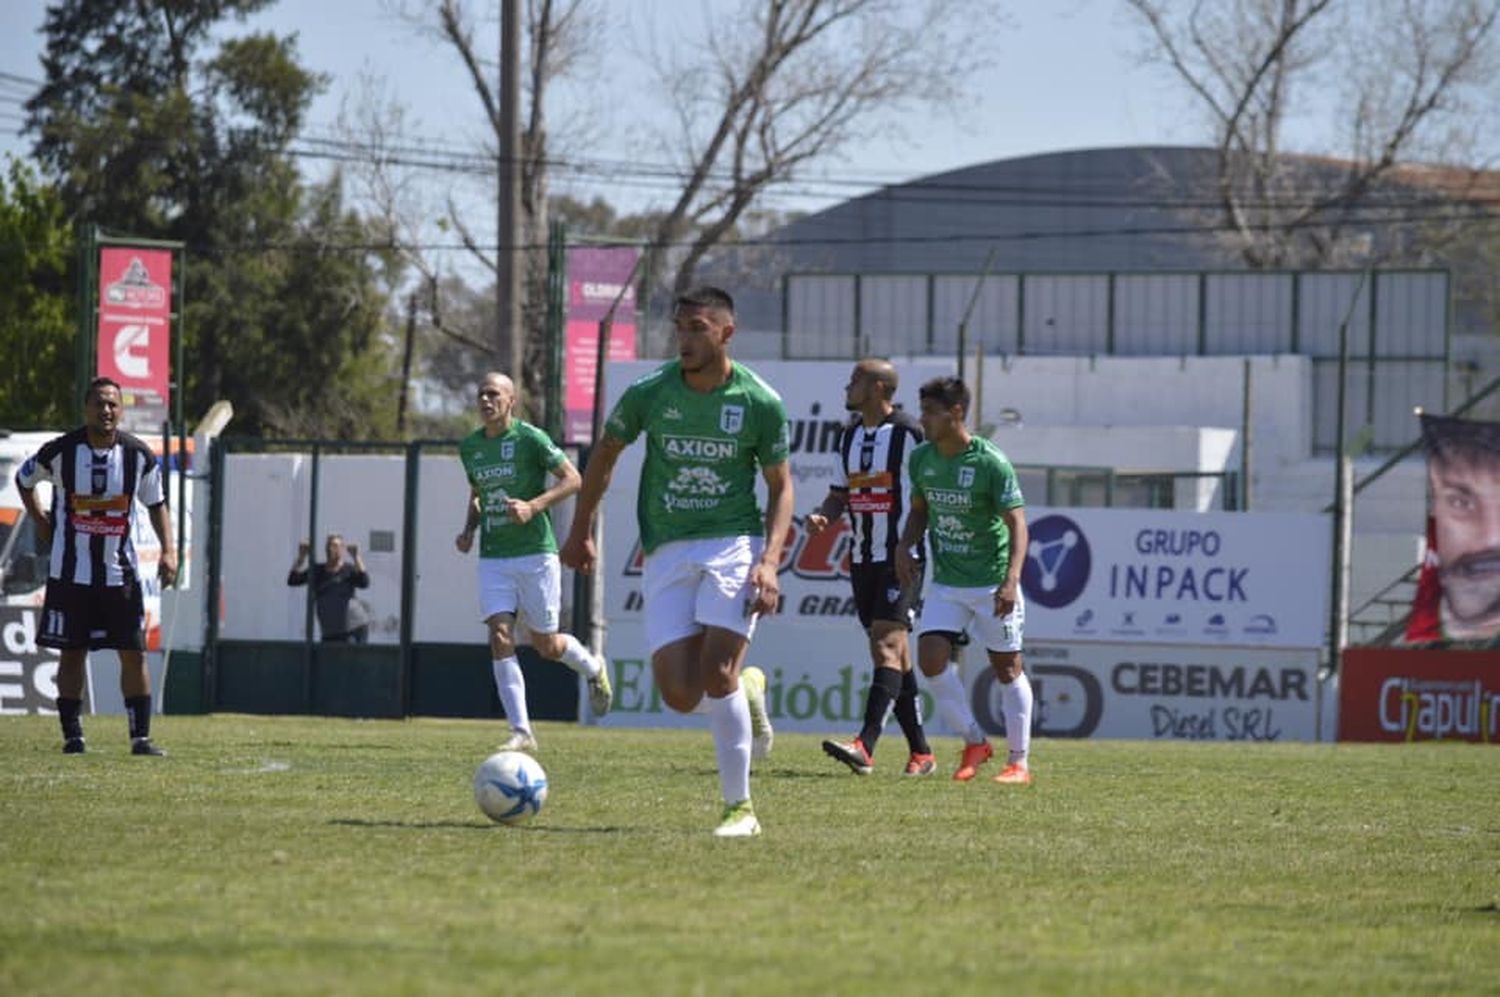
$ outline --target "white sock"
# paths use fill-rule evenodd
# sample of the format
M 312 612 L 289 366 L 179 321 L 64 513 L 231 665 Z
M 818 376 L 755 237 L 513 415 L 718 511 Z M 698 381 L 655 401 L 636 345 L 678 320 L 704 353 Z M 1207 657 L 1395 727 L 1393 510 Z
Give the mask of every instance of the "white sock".
M 744 691 L 740 688 L 727 696 L 720 698 L 704 697 L 715 747 L 723 797 L 727 805 L 750 799 L 749 785 L 752 735 L 749 707 Z
M 524 677 L 517 658 L 513 655 L 492 661 L 492 667 L 498 693 L 512 729 L 530 731 L 529 715 L 527 709 Z
M 957 668 L 950 664 L 937 676 L 927 677 L 935 698 L 938 713 L 949 727 L 962 735 L 966 743 L 977 744 L 986 741 L 986 736 L 974 718 Z
M 577 673 L 586 678 L 592 678 L 598 676 L 602 663 L 592 655 L 576 637 L 570 634 L 562 634 L 564 650 L 559 660 Z
M 1033 692 L 1027 675 L 1023 672 L 1013 682 L 1002 685 L 1002 707 L 1005 720 L 1009 750 L 1008 764 L 1026 764 L 1028 759 L 1033 701 Z

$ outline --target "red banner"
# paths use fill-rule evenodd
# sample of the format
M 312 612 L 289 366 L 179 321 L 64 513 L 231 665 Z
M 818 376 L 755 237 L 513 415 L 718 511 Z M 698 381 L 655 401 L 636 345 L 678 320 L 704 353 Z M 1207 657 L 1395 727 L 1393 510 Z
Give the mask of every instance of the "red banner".
M 1339 740 L 1409 742 L 1435 740 L 1459 740 L 1490 744 L 1500 742 L 1500 652 L 1384 649 L 1350 649 L 1343 654 L 1340 676 Z
M 628 360 L 636 357 L 636 306 L 634 288 L 628 283 L 640 251 L 632 247 L 571 248 L 568 252 L 569 301 L 566 328 L 565 365 L 565 421 L 564 438 L 566 443 L 589 443 L 592 432 L 592 415 L 597 377 L 598 325 L 618 298 L 611 331 L 607 360 Z
M 131 430 L 159 429 L 169 410 L 171 285 L 172 256 L 170 251 L 128 247 L 109 247 L 100 249 L 98 320 L 98 374 L 119 382 L 124 402 L 122 425 Z

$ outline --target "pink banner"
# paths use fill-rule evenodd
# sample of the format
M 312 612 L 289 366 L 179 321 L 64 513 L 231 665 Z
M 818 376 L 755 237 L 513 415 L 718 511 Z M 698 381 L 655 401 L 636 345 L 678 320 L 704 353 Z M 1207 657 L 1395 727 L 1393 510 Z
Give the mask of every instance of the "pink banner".
M 121 423 L 128 429 L 159 429 L 168 412 L 170 372 L 171 259 L 171 251 L 128 247 L 109 247 L 100 249 L 98 320 L 98 373 L 120 383 L 125 409 Z
M 565 346 L 565 443 L 591 443 L 592 412 L 597 381 L 597 357 L 599 324 L 617 299 L 607 356 L 608 360 L 630 360 L 636 358 L 636 312 L 635 289 L 629 281 L 640 251 L 632 247 L 570 248 L 568 255 L 569 302 Z

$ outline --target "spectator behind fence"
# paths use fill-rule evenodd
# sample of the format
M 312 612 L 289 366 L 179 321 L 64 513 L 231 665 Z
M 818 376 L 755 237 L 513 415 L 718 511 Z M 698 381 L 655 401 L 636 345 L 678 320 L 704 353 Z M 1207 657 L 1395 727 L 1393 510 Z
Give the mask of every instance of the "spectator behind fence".
M 341 534 L 333 533 L 326 538 L 324 562 L 312 564 L 310 569 L 317 615 L 323 642 L 367 643 L 368 637 L 368 616 L 362 603 L 355 598 L 355 590 L 367 588 L 370 584 L 368 574 L 357 545 L 346 545 Z M 294 587 L 307 584 L 309 577 L 307 563 L 310 552 L 310 543 L 301 542 L 296 559 L 287 577 L 287 584 Z

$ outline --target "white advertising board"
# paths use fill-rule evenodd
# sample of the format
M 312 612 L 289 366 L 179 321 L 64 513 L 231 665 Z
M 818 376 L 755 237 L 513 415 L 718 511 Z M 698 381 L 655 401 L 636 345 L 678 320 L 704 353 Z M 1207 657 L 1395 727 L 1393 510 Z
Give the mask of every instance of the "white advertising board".
M 1331 534 L 1328 518 L 1316 514 L 1278 513 L 1194 513 L 1133 509 L 1027 509 L 1030 543 L 1022 581 L 1027 602 L 1026 637 L 1035 640 L 1093 640 L 1109 642 L 1315 648 L 1323 645 L 1327 616 Z
M 1317 738 L 1317 651 L 1052 642 L 1029 645 L 1024 656 L 1035 696 L 1033 732 L 1043 737 L 1249 741 L 1311 741 Z M 759 629 L 745 661 L 766 671 L 768 711 L 779 731 L 847 736 L 859 731 L 871 670 L 863 634 L 853 621 L 814 628 L 772 619 Z M 614 667 L 615 703 L 603 725 L 625 727 L 703 727 L 704 718 L 670 711 L 655 692 L 640 623 L 612 626 L 606 647 Z M 1003 737 L 1004 727 L 999 686 L 982 655 L 970 648 L 962 667 L 976 719 L 992 736 Z M 925 679 L 921 679 L 924 722 L 932 735 L 952 735 L 935 715 Z M 885 735 L 901 740 L 899 729 L 889 724 Z

